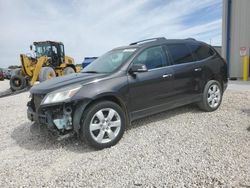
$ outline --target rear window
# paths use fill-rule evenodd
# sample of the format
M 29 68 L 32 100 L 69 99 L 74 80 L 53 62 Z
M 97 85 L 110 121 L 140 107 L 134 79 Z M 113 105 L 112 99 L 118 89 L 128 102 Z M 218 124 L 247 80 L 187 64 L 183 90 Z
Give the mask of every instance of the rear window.
M 209 57 L 214 55 L 214 51 L 206 45 L 202 44 L 189 44 L 190 47 L 193 54 L 195 54 L 199 61 L 200 60 L 205 59 Z
M 172 57 L 174 64 L 181 64 L 190 62 L 194 61 L 191 53 L 188 47 L 184 44 L 171 44 L 167 45 L 167 46 L 169 53 L 169 55 Z

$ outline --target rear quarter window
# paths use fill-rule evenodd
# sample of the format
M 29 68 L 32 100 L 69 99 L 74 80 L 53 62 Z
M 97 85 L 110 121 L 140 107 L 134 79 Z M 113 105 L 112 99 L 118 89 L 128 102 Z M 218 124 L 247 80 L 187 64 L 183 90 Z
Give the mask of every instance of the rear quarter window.
M 214 55 L 215 52 L 208 46 L 204 44 L 189 44 L 189 46 L 192 52 L 198 59 L 198 60 L 202 60 Z
M 172 59 L 174 64 L 181 64 L 190 62 L 194 61 L 192 54 L 189 48 L 184 44 L 168 44 L 167 47 L 169 53 L 168 53 Z

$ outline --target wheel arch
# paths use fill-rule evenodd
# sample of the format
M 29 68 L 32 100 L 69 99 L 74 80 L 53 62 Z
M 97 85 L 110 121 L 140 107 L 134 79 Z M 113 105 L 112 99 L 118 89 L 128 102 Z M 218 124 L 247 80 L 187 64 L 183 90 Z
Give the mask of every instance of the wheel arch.
M 98 95 L 94 98 L 90 100 L 84 101 L 80 101 L 75 110 L 74 116 L 73 119 L 74 130 L 78 133 L 79 133 L 81 120 L 83 112 L 88 108 L 95 103 L 102 101 L 110 101 L 115 103 L 120 106 L 125 113 L 126 121 L 126 125 L 129 125 L 131 121 L 130 120 L 130 115 L 128 111 L 127 107 L 120 97 L 112 93 L 106 93 L 104 94 Z
M 115 103 L 120 106 L 125 113 L 126 121 L 126 125 L 129 121 L 130 123 L 130 118 L 126 104 L 125 104 L 121 98 L 117 95 L 113 93 L 105 93 L 100 95 L 99 95 L 94 98 L 94 99 L 90 101 L 88 105 L 85 107 L 87 108 L 94 103 L 96 103 L 102 101 L 110 101 Z
M 215 80 L 219 82 L 221 84 L 221 88 L 225 87 L 224 86 L 223 79 L 223 75 L 218 74 L 220 73 L 215 73 L 211 70 L 207 70 L 203 75 L 203 79 L 204 81 L 202 85 L 202 91 L 201 89 L 202 93 L 205 88 L 205 86 L 207 83 L 208 82 L 211 80 Z
M 215 80 L 219 82 L 221 85 L 222 91 L 224 86 L 223 79 L 224 78 L 220 75 L 219 75 L 214 74 L 210 76 L 207 81 L 208 82 L 211 80 Z

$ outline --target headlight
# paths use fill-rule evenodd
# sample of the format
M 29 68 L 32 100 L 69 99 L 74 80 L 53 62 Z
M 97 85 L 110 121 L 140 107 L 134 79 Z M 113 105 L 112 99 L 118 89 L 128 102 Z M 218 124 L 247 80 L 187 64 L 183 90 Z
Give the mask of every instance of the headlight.
M 47 94 L 43 100 L 42 103 L 43 104 L 55 103 L 64 101 L 71 98 L 73 96 L 80 90 L 81 86 L 77 85 L 79 86 L 65 88 L 57 90 Z

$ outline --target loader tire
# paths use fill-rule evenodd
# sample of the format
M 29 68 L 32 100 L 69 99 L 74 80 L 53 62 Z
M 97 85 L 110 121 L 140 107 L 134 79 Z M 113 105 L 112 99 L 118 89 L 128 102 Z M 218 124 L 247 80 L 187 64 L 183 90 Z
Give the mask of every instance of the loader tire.
M 25 77 L 24 77 L 21 75 L 13 75 L 10 79 L 10 88 L 12 91 L 16 91 L 24 89 L 27 85 L 27 81 L 26 81 Z
M 63 74 L 63 75 L 67 75 L 70 74 L 75 73 L 75 70 L 71 67 L 66 67 L 65 69 L 64 67 Z
M 53 68 L 49 67 L 42 67 L 39 74 L 39 81 L 42 82 L 52 78 L 56 77 L 56 74 Z

